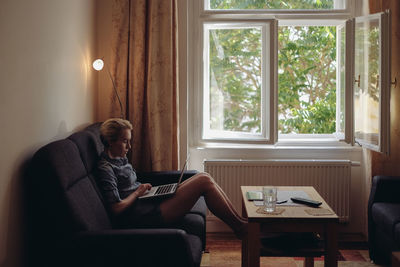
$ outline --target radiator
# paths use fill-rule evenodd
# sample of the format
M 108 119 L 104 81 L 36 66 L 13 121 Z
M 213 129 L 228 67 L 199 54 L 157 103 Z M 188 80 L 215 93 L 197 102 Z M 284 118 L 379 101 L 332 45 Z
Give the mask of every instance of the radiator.
M 204 160 L 204 171 L 209 173 L 226 193 L 239 213 L 241 212 L 241 199 L 240 186 L 244 185 L 249 186 L 276 185 L 274 186 L 313 186 L 335 212 L 338 216 L 341 222 L 345 222 L 349 221 L 350 208 L 349 197 L 350 193 L 351 169 L 351 161 L 347 160 Z M 208 216 L 213 216 L 210 212 Z

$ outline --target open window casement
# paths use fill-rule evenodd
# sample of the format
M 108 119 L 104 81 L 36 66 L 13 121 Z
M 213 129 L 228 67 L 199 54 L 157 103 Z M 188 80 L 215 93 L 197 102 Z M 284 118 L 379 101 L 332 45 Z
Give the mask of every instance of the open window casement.
M 336 137 L 340 140 L 342 140 L 354 146 L 354 136 L 353 129 L 354 123 L 353 114 L 353 93 L 354 59 L 354 20 L 349 20 L 337 27 L 337 85 L 336 90 L 337 94 L 336 117 Z
M 354 138 L 355 142 L 366 148 L 376 151 L 389 154 L 390 102 L 390 72 L 390 16 L 389 12 L 385 12 L 362 17 L 357 17 L 351 25 L 354 38 L 353 47 L 354 64 L 351 69 L 354 75 L 353 92 L 353 107 L 354 113 L 353 120 Z
M 349 144 L 357 143 L 366 148 L 383 153 L 389 153 L 390 101 L 390 12 L 384 12 L 356 18 L 346 21 L 345 25 L 338 26 L 337 37 L 338 42 L 337 51 L 338 59 L 337 78 L 337 136 Z

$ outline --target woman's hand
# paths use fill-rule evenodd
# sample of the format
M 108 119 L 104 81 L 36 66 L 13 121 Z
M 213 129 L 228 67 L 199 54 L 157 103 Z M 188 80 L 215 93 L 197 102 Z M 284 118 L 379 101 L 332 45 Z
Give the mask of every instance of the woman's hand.
M 144 184 L 142 184 L 137 188 L 135 192 L 137 197 L 143 196 L 146 192 L 152 188 L 152 185 L 148 183 Z
M 148 183 L 144 184 L 142 184 L 132 193 L 126 198 L 119 202 L 115 203 L 111 205 L 111 208 L 114 213 L 114 214 L 118 214 L 124 211 L 125 210 L 137 200 L 137 198 L 143 195 L 149 190 L 152 188 L 152 185 Z

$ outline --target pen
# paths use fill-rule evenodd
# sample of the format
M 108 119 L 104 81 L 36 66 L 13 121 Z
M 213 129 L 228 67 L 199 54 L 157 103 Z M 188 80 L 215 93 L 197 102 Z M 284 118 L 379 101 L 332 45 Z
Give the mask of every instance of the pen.
M 277 201 L 277 204 L 282 204 L 287 202 L 287 200 L 282 200 L 284 201 Z

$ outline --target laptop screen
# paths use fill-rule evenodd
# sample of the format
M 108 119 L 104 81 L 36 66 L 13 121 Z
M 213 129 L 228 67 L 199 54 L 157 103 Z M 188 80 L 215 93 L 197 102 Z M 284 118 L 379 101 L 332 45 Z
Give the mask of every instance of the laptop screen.
M 177 183 L 178 185 L 178 187 L 181 182 L 184 174 L 184 173 L 186 166 L 190 156 L 190 155 L 189 153 L 184 164 L 181 170 L 180 178 L 179 179 Z

